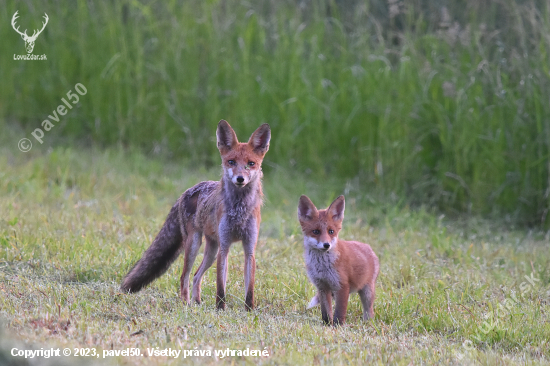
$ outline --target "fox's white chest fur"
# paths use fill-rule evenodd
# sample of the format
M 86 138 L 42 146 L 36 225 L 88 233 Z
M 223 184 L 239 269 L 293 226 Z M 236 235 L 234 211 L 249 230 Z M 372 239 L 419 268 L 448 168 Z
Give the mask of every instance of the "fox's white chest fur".
M 340 288 L 340 278 L 338 272 L 335 267 L 335 262 L 339 255 L 334 251 L 323 252 L 323 251 L 318 250 L 305 247 L 304 255 L 308 277 L 313 284 L 319 289 L 329 290 L 334 292 Z

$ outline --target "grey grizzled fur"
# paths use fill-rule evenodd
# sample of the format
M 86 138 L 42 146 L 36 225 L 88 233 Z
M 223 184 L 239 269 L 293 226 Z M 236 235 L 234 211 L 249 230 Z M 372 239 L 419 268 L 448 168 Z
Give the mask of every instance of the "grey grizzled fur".
M 180 295 L 184 304 L 190 304 L 189 291 L 189 277 L 204 236 L 206 240 L 203 260 L 193 278 L 193 301 L 200 303 L 202 277 L 217 257 L 217 309 L 225 309 L 225 292 L 228 269 L 228 251 L 233 242 L 242 241 L 245 258 L 244 274 L 245 280 L 245 306 L 248 311 L 254 309 L 255 248 L 257 243 L 260 220 L 260 210 L 262 202 L 261 163 L 269 147 L 270 129 L 268 124 L 262 124 L 250 137 L 248 143 L 239 143 L 235 132 L 225 120 L 221 120 L 216 131 L 217 143 L 222 159 L 223 172 L 221 182 L 202 182 L 189 189 L 178 199 L 161 230 L 151 245 L 124 279 L 121 287 L 123 291 L 134 292 L 139 290 L 161 275 L 177 257 L 181 251 L 185 251 L 183 271 L 180 282 Z
M 340 277 L 334 265 L 338 256 L 333 251 L 329 252 L 324 252 L 306 247 L 304 253 L 304 257 L 307 269 L 307 275 L 311 282 L 319 289 L 334 292 L 340 289 Z
M 262 199 L 262 194 L 258 184 L 261 176 L 255 180 L 251 180 L 249 184 L 242 188 L 238 188 L 229 180 L 222 178 L 223 190 L 228 192 L 230 194 L 221 194 L 224 198 L 225 213 L 227 217 L 226 223 L 230 227 L 232 231 L 238 230 L 238 232 L 233 233 L 240 238 L 249 229 L 247 225 L 254 208 L 259 205 L 261 205 Z

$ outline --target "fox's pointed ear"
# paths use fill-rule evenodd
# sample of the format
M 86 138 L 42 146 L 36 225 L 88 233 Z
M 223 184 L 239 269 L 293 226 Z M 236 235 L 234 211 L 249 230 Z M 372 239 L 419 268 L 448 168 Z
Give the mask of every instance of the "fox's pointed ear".
M 298 208 L 298 218 L 300 222 L 305 222 L 313 219 L 318 217 L 318 210 L 312 202 L 305 194 L 300 197 Z
M 335 221 L 341 221 L 344 219 L 345 201 L 345 196 L 341 195 L 335 199 L 331 204 L 327 210 L 329 217 L 330 217 Z
M 263 155 L 267 152 L 269 148 L 269 144 L 271 136 L 270 125 L 266 123 L 258 127 L 256 131 L 252 134 L 248 142 L 249 145 L 251 145 L 254 151 L 262 155 Z
M 227 121 L 221 119 L 218 125 L 216 134 L 217 138 L 217 144 L 220 154 L 231 150 L 236 146 L 238 142 L 236 134 Z

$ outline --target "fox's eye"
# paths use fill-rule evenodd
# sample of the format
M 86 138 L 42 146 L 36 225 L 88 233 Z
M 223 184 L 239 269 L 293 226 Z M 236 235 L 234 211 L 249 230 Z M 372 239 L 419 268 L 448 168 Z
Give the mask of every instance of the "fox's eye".
M 229 165 L 233 165 L 232 166 L 236 165 L 236 162 L 234 160 L 230 160 L 228 161 Z
M 255 162 L 249 161 L 248 164 L 250 167 L 254 166 L 255 164 Z
M 330 229 L 329 228 L 328 233 L 332 235 L 333 233 L 334 235 L 334 230 Z
M 319 235 L 320 234 L 320 230 L 316 229 L 311 232 L 315 235 Z

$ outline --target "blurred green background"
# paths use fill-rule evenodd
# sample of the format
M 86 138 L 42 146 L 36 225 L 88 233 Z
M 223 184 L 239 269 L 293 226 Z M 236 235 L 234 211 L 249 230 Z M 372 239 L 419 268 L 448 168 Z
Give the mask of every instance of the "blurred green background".
M 469 214 L 503 218 L 522 225 L 550 227 L 550 185 L 550 3 L 546 1 L 478 0 L 252 1 L 220 0 L 196 1 L 0 1 L 0 131 L 15 130 L 38 146 L 31 134 L 81 82 L 88 92 L 45 136 L 41 148 L 65 143 L 80 146 L 117 146 L 208 167 L 220 164 L 215 144 L 215 127 L 222 117 L 230 122 L 243 141 L 261 122 L 272 126 L 272 143 L 263 168 L 271 179 L 282 179 L 275 171 L 303 174 L 313 180 L 334 179 L 356 188 L 359 203 L 373 197 L 392 197 L 412 205 L 430 205 L 450 215 Z M 17 9 L 20 29 L 39 29 L 45 12 L 50 22 L 37 38 L 33 54 L 47 54 L 47 61 L 14 61 L 14 55 L 26 54 L 23 39 L 11 28 L 11 19 Z M 13 154 L 22 154 L 13 140 Z

